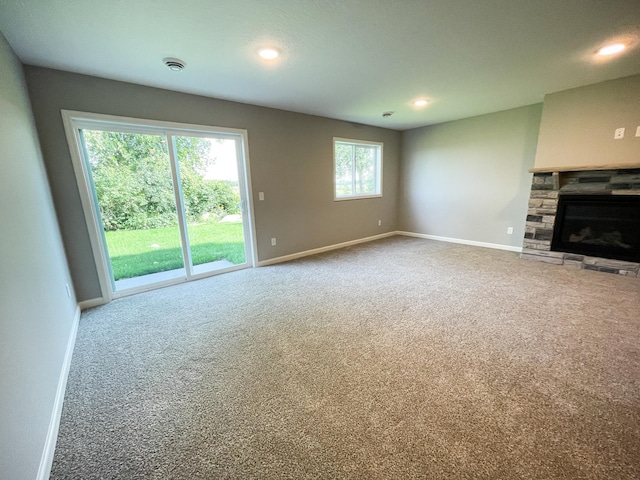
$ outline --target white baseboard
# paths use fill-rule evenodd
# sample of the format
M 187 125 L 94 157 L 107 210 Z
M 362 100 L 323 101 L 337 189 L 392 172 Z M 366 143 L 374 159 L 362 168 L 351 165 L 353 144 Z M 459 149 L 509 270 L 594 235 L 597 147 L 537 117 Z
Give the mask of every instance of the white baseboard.
M 54 456 L 57 437 L 61 416 L 67 381 L 77 334 L 81 311 L 80 307 L 77 307 L 74 316 L 63 362 L 60 373 L 59 379 L 49 426 L 44 448 L 37 476 L 37 480 L 48 480 L 50 475 Z
M 402 231 L 396 231 L 332 245 L 265 260 L 257 263 L 258 267 L 271 265 L 325 252 L 342 248 L 353 245 L 372 241 L 397 235 L 408 236 L 468 245 L 496 249 L 505 250 L 520 253 L 522 252 L 522 247 L 516 247 L 508 245 L 498 244 L 468 240 L 424 234 Z
M 106 304 L 108 301 L 102 297 L 101 297 L 96 298 L 82 301 L 78 303 L 80 310 L 84 310 L 90 308 Z
M 261 261 L 258 262 L 257 266 L 259 267 L 271 265 L 288 261 L 333 250 L 342 248 L 357 244 L 364 243 L 396 235 L 398 232 L 390 232 L 341 243 L 315 249 L 305 251 Z
M 483 242 L 461 239 L 424 234 L 414 233 L 413 232 L 397 231 L 396 234 L 401 235 L 422 238 L 453 243 L 469 245 L 510 251 L 520 253 L 522 252 L 522 247 L 518 247 L 507 245 Z

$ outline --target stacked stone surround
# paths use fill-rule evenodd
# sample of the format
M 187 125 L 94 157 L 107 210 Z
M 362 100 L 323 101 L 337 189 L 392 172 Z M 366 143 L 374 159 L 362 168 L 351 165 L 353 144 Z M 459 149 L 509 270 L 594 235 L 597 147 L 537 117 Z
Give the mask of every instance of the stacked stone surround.
M 573 268 L 593 270 L 640 278 L 640 263 L 621 261 L 562 252 L 551 251 L 551 245 L 559 195 L 566 194 L 640 195 L 640 168 L 636 169 L 624 169 L 534 173 L 525 230 L 522 258 L 546 262 Z

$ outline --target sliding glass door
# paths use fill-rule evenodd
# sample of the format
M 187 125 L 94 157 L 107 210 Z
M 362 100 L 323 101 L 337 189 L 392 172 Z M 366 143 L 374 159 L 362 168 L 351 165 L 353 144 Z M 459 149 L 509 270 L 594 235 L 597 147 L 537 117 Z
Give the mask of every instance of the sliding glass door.
M 178 162 L 180 183 L 186 219 L 186 228 L 185 235 L 193 274 L 203 273 L 244 264 L 246 260 L 245 224 L 242 211 L 244 195 L 241 195 L 239 168 L 241 157 L 241 146 L 237 139 L 218 136 L 205 138 L 181 136 L 172 137 Z
M 166 136 L 160 135 L 81 129 L 80 133 L 91 176 L 106 245 L 106 253 L 116 290 L 166 278 L 185 276 L 184 263 L 174 188 Z M 142 281 L 131 281 L 143 277 Z
M 111 297 L 246 267 L 252 264 L 253 249 L 249 195 L 248 162 L 246 155 L 246 132 L 193 128 L 181 125 L 123 119 L 64 111 L 68 139 L 75 155 L 74 165 L 85 208 L 85 217 L 95 230 L 92 239 L 97 263 L 102 262 L 102 283 L 111 288 L 106 297 Z

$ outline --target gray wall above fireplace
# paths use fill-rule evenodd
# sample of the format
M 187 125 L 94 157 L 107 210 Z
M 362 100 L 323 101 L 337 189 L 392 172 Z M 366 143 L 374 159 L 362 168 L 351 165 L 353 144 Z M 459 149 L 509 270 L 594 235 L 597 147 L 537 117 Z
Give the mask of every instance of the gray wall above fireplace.
M 636 130 L 640 125 L 638 110 L 640 103 L 640 75 L 631 76 L 550 94 L 545 96 L 535 162 L 535 169 L 561 170 L 599 167 L 620 168 L 640 168 L 640 137 L 635 136 Z M 619 128 L 625 128 L 624 138 L 614 140 L 614 131 Z

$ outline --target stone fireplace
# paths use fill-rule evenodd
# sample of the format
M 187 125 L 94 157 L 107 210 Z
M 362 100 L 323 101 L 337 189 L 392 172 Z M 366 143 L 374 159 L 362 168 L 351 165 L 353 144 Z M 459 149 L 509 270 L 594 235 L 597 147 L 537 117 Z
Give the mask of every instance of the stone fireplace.
M 601 271 L 639 278 L 640 220 L 637 215 L 640 210 L 640 168 L 632 169 L 590 170 L 555 172 L 534 172 L 521 258 L 536 260 L 570 267 Z

